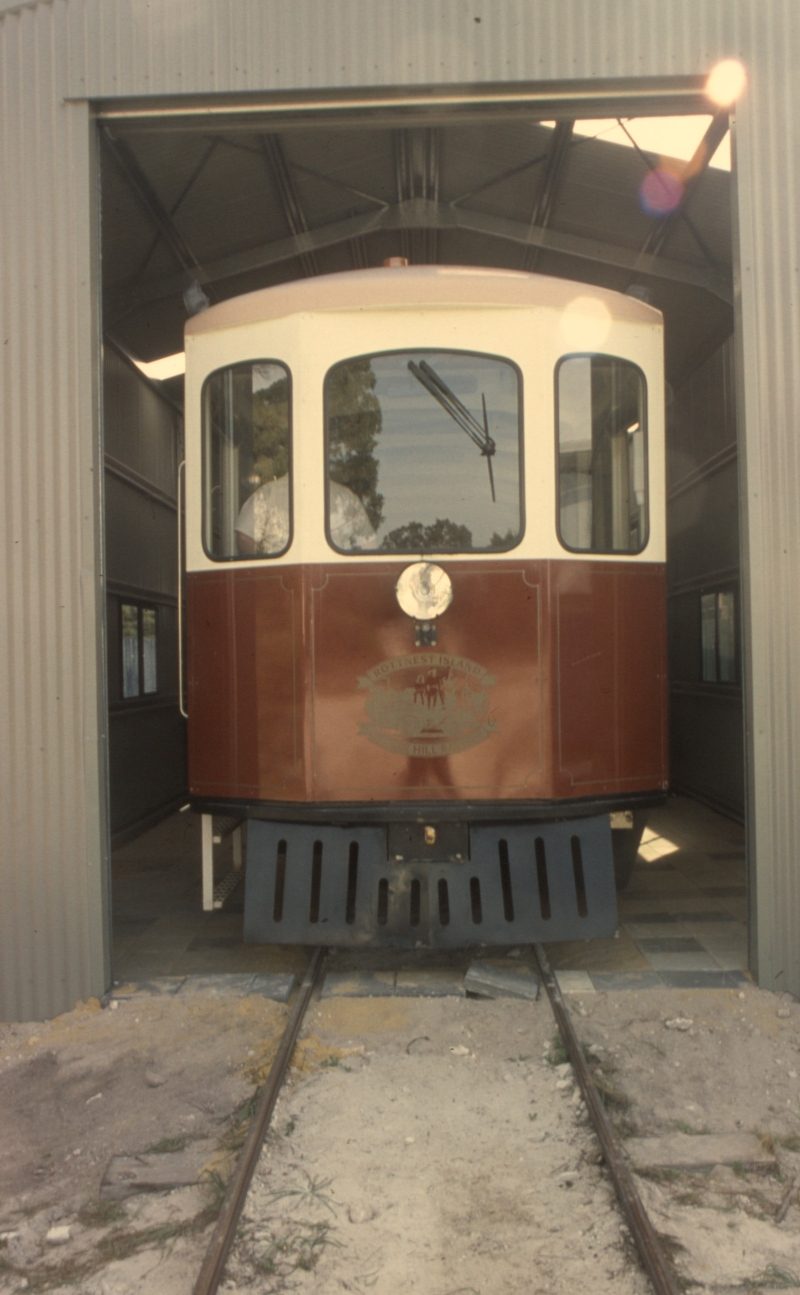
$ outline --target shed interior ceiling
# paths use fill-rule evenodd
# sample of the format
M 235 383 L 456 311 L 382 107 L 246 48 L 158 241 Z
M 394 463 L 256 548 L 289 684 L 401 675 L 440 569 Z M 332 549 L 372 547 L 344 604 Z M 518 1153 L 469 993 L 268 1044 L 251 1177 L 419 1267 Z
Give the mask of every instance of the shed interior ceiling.
M 676 388 L 733 332 L 730 173 L 710 167 L 688 186 L 684 204 L 670 217 L 650 217 L 640 205 L 640 186 L 658 156 L 575 133 L 568 119 L 551 126 L 517 117 L 429 124 L 343 121 L 281 129 L 276 120 L 210 118 L 202 123 L 115 121 L 101 123 L 104 332 L 135 359 L 147 361 L 182 350 L 186 310 L 182 293 L 196 278 L 212 303 L 302 276 L 381 265 L 386 257 L 405 254 L 414 263 L 468 264 L 534 271 L 622 291 L 641 284 L 665 317 L 667 380 Z M 174 398 L 180 398 L 182 378 L 164 384 Z

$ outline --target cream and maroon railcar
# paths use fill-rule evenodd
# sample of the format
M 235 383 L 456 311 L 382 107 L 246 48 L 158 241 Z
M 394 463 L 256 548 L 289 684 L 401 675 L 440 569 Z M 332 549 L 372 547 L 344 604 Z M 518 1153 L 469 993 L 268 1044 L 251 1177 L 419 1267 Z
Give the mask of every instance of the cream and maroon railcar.
M 216 305 L 188 322 L 186 333 L 186 560 L 189 781 L 195 810 L 247 819 L 245 939 L 272 942 L 465 945 L 610 934 L 616 927 L 614 853 L 619 880 L 632 864 L 646 809 L 662 799 L 667 785 L 663 326 L 660 313 L 633 297 L 538 275 L 470 268 L 427 266 L 356 271 L 273 287 Z

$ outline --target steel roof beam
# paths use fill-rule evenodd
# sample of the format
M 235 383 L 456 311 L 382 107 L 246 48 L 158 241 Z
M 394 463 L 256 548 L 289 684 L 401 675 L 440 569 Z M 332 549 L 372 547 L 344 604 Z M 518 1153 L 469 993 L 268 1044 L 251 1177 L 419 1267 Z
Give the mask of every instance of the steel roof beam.
M 290 170 L 280 138 L 275 134 L 265 134 L 260 137 L 263 156 L 268 169 L 278 187 L 283 214 L 293 235 L 298 238 L 308 233 L 308 224 Z M 298 255 L 305 275 L 311 277 L 319 273 L 317 262 L 313 250 L 299 252 Z
M 676 209 L 658 223 L 650 233 L 642 248 L 642 253 L 658 255 L 677 221 L 681 219 L 686 223 L 705 257 L 711 261 L 710 251 L 686 212 L 687 200 L 708 168 L 712 159 L 729 128 L 729 111 L 726 107 L 715 114 L 695 152 L 683 171 L 684 188 L 680 204 Z M 638 151 L 652 171 L 653 165 L 637 145 Z
M 545 228 L 549 226 L 553 211 L 560 181 L 562 177 L 565 162 L 570 148 L 575 120 L 559 121 L 555 128 L 550 151 L 548 156 L 541 193 L 537 201 L 531 220 L 532 224 Z
M 556 123 L 546 164 L 542 187 L 531 217 L 531 225 L 546 229 L 550 223 L 560 182 L 572 140 L 574 120 L 563 120 Z M 526 253 L 524 267 L 533 271 L 537 262 L 541 248 L 534 248 Z
M 430 128 L 417 129 L 402 129 L 394 132 L 394 147 L 397 200 L 399 205 L 418 199 L 426 199 L 438 203 L 439 189 L 439 140 L 437 131 Z M 422 230 L 422 238 L 414 238 L 409 227 L 401 230 L 401 253 L 411 259 L 423 259 L 430 263 L 436 263 L 438 242 L 436 229 L 430 227 Z
M 176 259 L 186 272 L 199 267 L 199 262 L 153 188 L 126 141 L 114 137 L 107 128 L 101 128 L 101 137 L 108 151 L 141 205 Z M 184 288 L 188 286 L 188 281 L 183 284 Z
M 219 138 L 215 137 L 210 142 L 208 147 L 192 172 L 177 199 L 169 209 L 167 214 L 174 224 L 174 217 L 219 144 Z M 143 262 L 140 267 L 139 274 L 144 273 L 160 241 L 161 236 L 160 230 L 153 241 Z
M 722 270 L 673 260 L 585 237 L 533 226 L 528 223 L 464 209 L 428 199 L 415 198 L 375 211 L 331 223 L 298 235 L 237 253 L 198 268 L 193 276 L 203 285 L 263 269 L 380 231 L 393 230 L 458 230 L 570 256 L 576 259 L 703 289 L 732 305 L 733 293 L 730 275 Z M 184 292 L 189 280 L 188 275 L 174 275 L 143 284 L 127 293 L 118 304 L 130 306 L 163 299 Z

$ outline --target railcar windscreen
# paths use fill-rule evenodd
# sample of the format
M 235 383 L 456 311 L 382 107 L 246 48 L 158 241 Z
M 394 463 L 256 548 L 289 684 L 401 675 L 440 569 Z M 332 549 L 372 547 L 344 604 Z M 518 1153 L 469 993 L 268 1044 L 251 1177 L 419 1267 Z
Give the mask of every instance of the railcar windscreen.
M 518 368 L 506 359 L 465 352 L 421 350 L 370 355 L 349 359 L 332 367 L 325 379 L 328 472 L 327 493 L 329 542 L 341 552 L 415 553 L 501 551 L 515 547 L 524 529 L 522 498 L 522 382 Z
M 206 379 L 203 390 L 203 535 L 206 552 L 214 560 L 230 560 L 239 557 L 275 557 L 287 550 L 291 537 L 290 442 L 290 375 L 284 365 L 273 361 L 252 361 L 217 370 Z
M 643 372 L 631 362 L 604 355 L 580 355 L 563 358 L 557 367 L 559 536 L 569 550 L 604 553 L 643 551 L 648 537 L 646 389 Z

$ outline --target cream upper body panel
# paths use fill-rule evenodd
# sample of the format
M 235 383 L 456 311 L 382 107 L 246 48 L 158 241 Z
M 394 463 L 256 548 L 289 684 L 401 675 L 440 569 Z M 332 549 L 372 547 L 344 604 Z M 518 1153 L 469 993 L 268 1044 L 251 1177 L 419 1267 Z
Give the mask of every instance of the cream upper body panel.
M 664 562 L 666 557 L 665 510 L 663 327 L 660 313 L 631 297 L 562 280 L 512 272 L 428 267 L 408 267 L 326 276 L 252 293 L 211 308 L 188 323 L 186 331 L 186 564 L 189 571 L 219 570 L 228 567 L 414 560 L 423 554 L 341 553 L 334 550 L 325 535 L 326 498 L 323 390 L 329 368 L 350 357 L 404 350 L 477 352 L 513 361 L 522 375 L 524 446 L 523 468 L 525 524 L 521 542 L 506 552 L 436 554 L 437 562 L 559 559 L 583 561 Z M 557 456 L 555 372 L 564 356 L 588 353 L 613 356 L 635 363 L 645 374 L 647 390 L 649 529 L 647 542 L 641 553 L 575 553 L 561 545 L 557 524 Z M 209 373 L 245 361 L 278 361 L 290 371 L 292 392 L 292 539 L 282 556 L 215 561 L 203 550 L 202 388 Z

